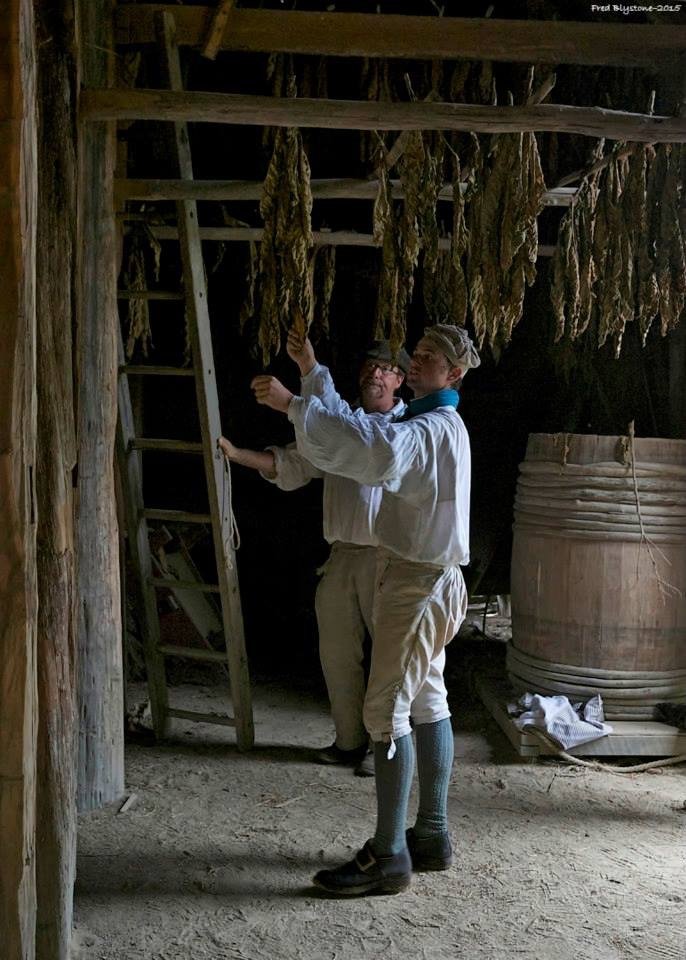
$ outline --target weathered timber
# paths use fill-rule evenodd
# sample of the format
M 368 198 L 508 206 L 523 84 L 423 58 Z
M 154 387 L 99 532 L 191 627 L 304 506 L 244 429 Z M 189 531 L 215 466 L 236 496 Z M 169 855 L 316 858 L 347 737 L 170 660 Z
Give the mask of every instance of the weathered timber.
M 217 6 L 213 13 L 211 23 L 206 35 L 201 52 L 203 56 L 209 59 L 214 60 L 221 46 L 221 42 L 226 28 L 230 13 L 235 6 L 235 0 L 218 0 Z
M 236 200 L 258 200 L 262 197 L 263 183 L 259 181 L 127 179 L 117 179 L 115 183 L 115 195 L 120 202 L 127 200 L 146 200 L 153 201 L 187 199 L 215 201 Z M 356 199 L 375 200 L 378 192 L 378 180 L 343 178 L 311 181 L 311 191 L 313 199 Z M 546 206 L 569 206 L 577 189 L 573 187 L 563 187 L 547 190 L 543 199 Z M 453 198 L 453 186 L 446 183 L 439 193 L 438 200 L 451 202 Z M 400 200 L 405 196 L 399 180 L 392 180 L 391 185 L 393 197 Z M 136 291 L 120 291 L 119 296 L 132 297 L 145 295 Z M 156 291 L 149 291 L 150 298 L 154 298 Z M 463 184 L 465 192 L 468 185 Z
M 270 11 L 239 9 L 232 11 L 230 28 L 222 36 L 221 49 L 260 52 L 286 52 L 321 55 L 421 59 L 467 59 L 533 63 L 568 63 L 623 66 L 671 66 L 686 47 L 686 27 L 675 25 L 649 25 L 448 17 Z M 161 4 L 122 4 L 115 9 L 116 41 L 121 44 L 148 43 L 155 41 L 154 14 L 165 6 Z M 179 6 L 170 4 L 165 7 L 174 14 L 180 44 L 201 46 L 214 9 L 207 6 Z
M 180 246 L 187 303 L 188 326 L 191 342 L 209 503 L 212 519 L 213 541 L 221 601 L 224 632 L 238 748 L 242 750 L 250 749 L 254 741 L 254 731 L 251 698 L 240 593 L 233 540 L 233 517 L 231 507 L 231 479 L 227 463 L 217 450 L 217 442 L 222 433 L 215 373 L 205 274 L 195 200 L 180 200 L 177 204 Z M 165 71 L 173 94 L 183 94 L 179 52 L 176 44 L 174 20 L 170 13 L 160 15 L 156 22 L 165 62 Z M 185 122 L 181 121 L 174 125 L 178 169 L 181 179 L 193 179 L 193 171 L 188 132 Z
M 215 713 L 206 713 L 170 708 L 169 712 L 169 716 L 181 719 L 185 719 L 197 722 L 201 722 L 229 726 L 236 726 L 236 722 L 234 718 L 227 715 Z
M 123 677 L 119 561 L 113 461 L 116 423 L 118 314 L 116 300 L 115 240 L 112 189 L 115 154 L 115 125 L 109 122 L 82 127 L 79 145 L 78 322 L 77 330 L 78 438 L 77 602 L 78 622 L 79 768 L 77 803 L 80 810 L 92 809 L 119 797 L 124 789 L 123 734 Z M 112 78 L 111 53 L 112 48 L 110 6 L 107 0 L 80 0 L 78 5 L 82 83 L 86 86 L 106 86 Z
M 82 92 L 81 117 L 85 120 L 158 120 L 238 124 L 249 125 L 361 130 L 454 130 L 491 133 L 558 132 L 602 138 L 643 142 L 686 142 L 686 119 L 625 112 L 596 107 L 543 104 L 524 106 L 495 106 L 438 102 L 406 102 L 332 100 L 305 98 L 284 98 L 210 92 L 140 89 L 126 90 L 93 89 Z
M 72 350 L 74 327 L 73 276 L 76 242 L 76 76 L 74 23 L 69 1 L 36 5 L 38 48 L 39 141 L 37 245 L 36 258 L 37 294 L 37 573 L 38 583 L 37 668 L 39 707 L 36 846 L 37 919 L 36 928 L 36 960 L 69 960 L 76 850 L 76 798 L 75 575 L 73 470 L 76 464 L 75 408 Z
M 370 234 L 359 233 L 355 231 L 312 231 L 314 246 L 340 246 L 377 247 L 381 244 Z M 222 242 L 260 242 L 264 232 L 262 228 L 230 227 L 199 227 L 200 240 Z M 175 226 L 150 225 L 150 232 L 158 240 L 176 240 L 179 234 Z M 538 245 L 538 256 L 552 256 L 555 248 L 551 245 Z M 448 238 L 439 238 L 438 245 L 439 250 L 450 250 L 450 242 Z M 138 372 L 144 372 L 142 367 L 138 367 Z
M 36 669 L 36 580 L 34 476 L 36 428 L 35 357 L 35 268 L 37 172 L 35 39 L 32 0 L 9 0 L 0 19 L 0 197 L 3 213 L 0 226 L 0 731 L 0 931 L 2 955 L 10 960 L 33 960 L 35 953 L 36 893 L 35 878 L 35 833 L 37 702 Z

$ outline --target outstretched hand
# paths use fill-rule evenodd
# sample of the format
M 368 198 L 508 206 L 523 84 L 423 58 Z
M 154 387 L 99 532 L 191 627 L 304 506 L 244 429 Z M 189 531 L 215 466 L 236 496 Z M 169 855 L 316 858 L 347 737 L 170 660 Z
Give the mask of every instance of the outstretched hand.
M 268 375 L 259 375 L 252 380 L 251 385 L 258 403 L 280 412 L 287 413 L 290 402 L 294 395 L 275 377 Z
M 287 340 L 287 352 L 289 356 L 298 366 L 302 377 L 306 376 L 316 364 L 316 359 L 312 343 L 306 335 L 302 335 L 294 326 L 289 330 Z
M 231 461 L 238 461 L 237 449 L 233 443 L 223 436 L 218 439 L 217 444 L 218 448 L 221 450 L 225 457 Z

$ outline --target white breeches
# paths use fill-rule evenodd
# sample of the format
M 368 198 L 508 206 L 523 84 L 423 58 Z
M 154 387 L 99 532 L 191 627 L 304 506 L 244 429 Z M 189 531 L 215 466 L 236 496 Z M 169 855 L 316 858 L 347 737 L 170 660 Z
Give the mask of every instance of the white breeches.
M 372 620 L 373 634 L 371 667 L 363 713 L 365 727 L 374 741 L 387 741 L 404 736 L 411 732 L 410 717 L 414 724 L 433 723 L 450 716 L 443 674 L 445 663 L 445 647 L 456 633 L 466 613 L 467 593 L 460 567 L 438 567 L 434 565 L 404 560 L 386 550 L 378 549 Z

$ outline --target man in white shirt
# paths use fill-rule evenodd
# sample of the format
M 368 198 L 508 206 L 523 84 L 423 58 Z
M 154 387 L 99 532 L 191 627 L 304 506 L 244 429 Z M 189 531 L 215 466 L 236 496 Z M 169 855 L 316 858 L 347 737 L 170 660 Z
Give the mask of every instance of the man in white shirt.
M 377 486 L 362 485 L 351 479 L 326 472 L 316 467 L 298 452 L 294 443 L 287 447 L 269 447 L 262 451 L 238 448 L 222 437 L 219 446 L 231 461 L 260 471 L 263 477 L 284 490 L 295 490 L 315 478 L 323 478 L 323 535 L 331 545 L 331 553 L 323 569 L 315 600 L 319 637 L 319 653 L 330 702 L 336 735 L 334 743 L 316 753 L 320 763 L 353 765 L 357 776 L 374 776 L 374 766 L 363 721 L 363 705 L 365 696 L 364 655 L 365 630 L 372 636 L 372 607 L 378 542 L 374 533 L 376 517 L 381 501 L 382 489 Z M 365 354 L 359 373 L 360 408 L 353 410 L 336 392 L 328 369 L 318 363 L 308 339 L 302 344 L 294 333 L 289 339 L 289 354 L 300 368 L 302 396 L 316 396 L 327 410 L 356 418 L 364 416 L 374 420 L 397 420 L 405 411 L 405 403 L 395 396 L 402 383 L 409 364 L 409 355 L 402 349 L 397 357 L 392 357 L 388 341 L 374 341 Z
M 457 631 L 466 611 L 467 596 L 460 568 L 469 561 L 470 449 L 466 430 L 457 410 L 458 388 L 466 371 L 479 365 L 479 357 L 464 329 L 445 323 L 426 328 L 412 356 L 406 380 L 414 393 L 405 422 L 378 422 L 328 409 L 315 397 L 294 397 L 276 378 L 260 376 L 252 381 L 257 401 L 287 414 L 295 428 L 297 445 L 302 454 L 321 469 L 383 488 L 375 530 L 379 543 L 374 595 L 372 662 L 364 708 L 364 723 L 374 743 L 377 796 L 377 831 L 352 860 L 335 869 L 319 871 L 313 882 L 335 895 L 357 895 L 373 892 L 397 892 L 409 886 L 412 870 L 443 870 L 453 861 L 447 821 L 447 795 L 453 756 L 453 739 L 443 675 L 446 645 Z M 406 831 L 406 816 L 415 759 L 410 719 L 415 727 L 419 781 L 419 807 L 414 827 Z

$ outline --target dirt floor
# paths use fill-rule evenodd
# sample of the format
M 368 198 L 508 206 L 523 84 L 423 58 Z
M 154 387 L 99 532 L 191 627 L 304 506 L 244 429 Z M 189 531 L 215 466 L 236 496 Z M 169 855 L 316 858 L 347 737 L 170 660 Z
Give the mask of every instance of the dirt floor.
M 348 859 L 372 831 L 375 805 L 374 780 L 355 778 L 350 770 L 314 765 L 311 751 L 333 739 L 320 677 L 255 678 L 256 750 L 238 754 L 231 729 L 175 721 L 175 739 L 160 745 L 142 740 L 127 747 L 127 789 L 138 797 L 127 812 L 117 813 L 120 804 L 82 817 L 80 825 L 74 960 L 367 960 L 502 960 L 518 957 L 545 960 L 686 960 L 686 765 L 622 776 L 547 761 L 521 761 L 471 690 L 470 677 L 481 663 L 502 660 L 502 644 L 462 638 L 449 647 L 448 669 L 456 749 L 449 804 L 457 861 L 447 873 L 417 875 L 408 893 L 351 900 L 326 899 L 311 886 L 310 877 L 318 868 Z M 176 704 L 205 711 L 222 709 L 222 688 L 187 685 L 172 690 Z M 136 686 L 131 698 L 143 701 L 146 689 Z

